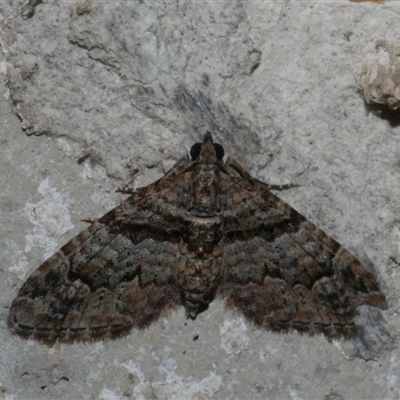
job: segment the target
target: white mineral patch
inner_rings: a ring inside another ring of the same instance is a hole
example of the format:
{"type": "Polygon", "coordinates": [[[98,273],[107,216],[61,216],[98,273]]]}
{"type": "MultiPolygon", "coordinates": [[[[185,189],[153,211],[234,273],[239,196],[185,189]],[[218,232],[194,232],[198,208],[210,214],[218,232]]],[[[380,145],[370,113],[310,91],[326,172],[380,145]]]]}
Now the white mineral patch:
{"type": "Polygon", "coordinates": [[[59,237],[70,230],[74,228],[70,218],[70,201],[68,197],[60,193],[57,188],[50,185],[48,177],[39,184],[38,191],[44,198],[36,203],[27,202],[25,209],[25,215],[29,221],[33,224],[33,228],[32,232],[26,235],[26,244],[25,251],[28,252],[35,247],[42,247],[44,251],[43,259],[47,258],[53,254],[58,244],[59,237]]]}
{"type": "Polygon", "coordinates": [[[249,340],[248,336],[246,335],[247,327],[245,322],[243,318],[238,318],[234,319],[226,319],[220,326],[221,346],[229,355],[236,354],[240,353],[248,348],[249,340]]]}

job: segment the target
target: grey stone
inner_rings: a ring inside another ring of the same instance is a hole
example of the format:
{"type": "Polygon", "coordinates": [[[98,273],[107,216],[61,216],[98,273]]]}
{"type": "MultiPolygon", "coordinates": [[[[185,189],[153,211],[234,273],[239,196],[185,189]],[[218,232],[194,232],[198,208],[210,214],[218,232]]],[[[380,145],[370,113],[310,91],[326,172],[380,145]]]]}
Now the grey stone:
{"type": "Polygon", "coordinates": [[[19,2],[9,0],[0,4],[2,52],[0,158],[2,167],[0,201],[1,305],[2,313],[0,377],[0,392],[4,398],[70,399],[75,398],[123,399],[288,398],[395,398],[400,395],[397,339],[400,322],[395,310],[399,299],[400,229],[398,216],[400,208],[398,121],[392,114],[378,115],[367,108],[359,91],[359,79],[379,40],[393,45],[398,39],[398,13],[396,1],[381,5],[369,3],[319,2],[94,2],[31,2],[22,15],[19,2]],[[256,177],[272,184],[299,183],[299,188],[277,194],[346,247],[364,263],[374,265],[389,302],[389,310],[382,315],[386,322],[376,331],[381,315],[362,312],[360,326],[371,326],[361,341],[328,341],[322,337],[271,334],[247,324],[245,331],[240,316],[225,312],[221,302],[215,302],[193,322],[186,320],[182,309],[157,322],[145,331],[136,331],[121,340],[101,343],[47,346],[13,337],[5,326],[9,306],[22,282],[43,260],[87,225],[80,218],[99,217],[123,199],[113,191],[120,185],[144,186],[162,175],[190,145],[199,140],[207,130],[256,177]]]}

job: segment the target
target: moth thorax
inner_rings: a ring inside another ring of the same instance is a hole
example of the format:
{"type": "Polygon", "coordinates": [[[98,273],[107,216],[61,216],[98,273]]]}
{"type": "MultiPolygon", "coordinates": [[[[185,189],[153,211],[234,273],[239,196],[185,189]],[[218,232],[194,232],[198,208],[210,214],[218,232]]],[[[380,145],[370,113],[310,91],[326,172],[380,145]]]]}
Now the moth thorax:
{"type": "Polygon", "coordinates": [[[194,170],[191,185],[191,197],[192,201],[190,209],[191,214],[201,216],[213,216],[219,213],[219,172],[218,167],[212,164],[201,164],[194,170]]]}

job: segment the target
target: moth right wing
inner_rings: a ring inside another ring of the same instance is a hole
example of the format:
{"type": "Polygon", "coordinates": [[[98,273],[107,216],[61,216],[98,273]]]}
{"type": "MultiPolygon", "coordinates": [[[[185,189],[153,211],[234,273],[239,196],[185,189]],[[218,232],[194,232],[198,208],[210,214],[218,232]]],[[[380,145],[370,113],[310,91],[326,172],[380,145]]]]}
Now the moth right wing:
{"type": "Polygon", "coordinates": [[[322,333],[329,337],[352,336],[356,331],[354,320],[358,306],[365,304],[387,309],[386,299],[377,282],[370,272],[365,269],[359,261],[330,237],[290,206],[278,198],[267,189],[266,184],[260,183],[239,169],[239,177],[232,173],[224,175],[221,183],[224,187],[225,198],[224,223],[225,234],[224,239],[223,274],[218,294],[226,299],[228,308],[239,309],[249,320],[266,329],[278,332],[295,330],[311,334],[322,333]]]}

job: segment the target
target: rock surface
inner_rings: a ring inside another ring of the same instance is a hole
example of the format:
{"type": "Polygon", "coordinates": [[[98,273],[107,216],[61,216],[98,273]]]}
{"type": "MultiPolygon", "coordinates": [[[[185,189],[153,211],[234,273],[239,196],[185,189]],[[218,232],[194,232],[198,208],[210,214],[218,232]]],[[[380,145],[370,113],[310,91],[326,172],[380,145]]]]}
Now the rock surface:
{"type": "MultiPolygon", "coordinates": [[[[2,315],[0,377],[0,388],[3,398],[197,399],[216,398],[317,398],[332,399],[397,398],[400,394],[399,352],[394,343],[398,336],[400,322],[396,310],[399,302],[400,224],[399,117],[395,112],[366,106],[364,88],[375,81],[366,71],[392,72],[374,65],[386,57],[395,66],[399,6],[395,1],[384,4],[332,2],[125,2],[43,2],[30,0],[26,6],[12,0],[0,4],[2,57],[0,152],[2,163],[0,209],[2,315]],[[225,312],[221,302],[212,302],[210,309],[193,321],[186,321],[183,308],[160,320],[145,331],[136,331],[121,340],[88,345],[56,345],[52,348],[11,336],[6,326],[8,308],[23,280],[46,258],[86,226],[80,219],[99,217],[124,198],[113,191],[121,185],[144,186],[158,178],[207,130],[257,178],[270,183],[296,182],[301,186],[277,194],[341,243],[376,273],[389,300],[389,310],[385,313],[369,308],[359,310],[359,336],[351,341],[328,342],[324,337],[273,334],[258,330],[236,315],[225,312]]],[[[398,87],[394,84],[392,98],[397,96],[398,87]]]]}

